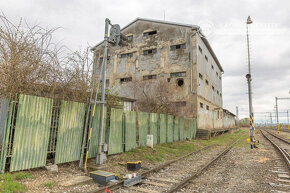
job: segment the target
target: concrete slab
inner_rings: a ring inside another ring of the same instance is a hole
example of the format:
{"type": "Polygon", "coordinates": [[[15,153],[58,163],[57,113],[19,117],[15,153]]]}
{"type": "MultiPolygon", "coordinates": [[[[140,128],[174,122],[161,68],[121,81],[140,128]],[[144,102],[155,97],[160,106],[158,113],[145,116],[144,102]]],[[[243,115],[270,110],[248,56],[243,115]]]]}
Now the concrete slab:
{"type": "Polygon", "coordinates": [[[93,181],[91,177],[85,176],[75,176],[73,177],[68,179],[63,182],[60,183],[61,186],[66,186],[64,187],[72,186],[84,183],[87,183],[93,181]]]}

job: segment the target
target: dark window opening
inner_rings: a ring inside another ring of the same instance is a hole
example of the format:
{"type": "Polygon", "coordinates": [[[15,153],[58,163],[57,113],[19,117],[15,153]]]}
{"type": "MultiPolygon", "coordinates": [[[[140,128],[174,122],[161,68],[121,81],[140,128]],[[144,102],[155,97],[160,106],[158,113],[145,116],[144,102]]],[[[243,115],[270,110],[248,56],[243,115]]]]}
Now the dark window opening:
{"type": "Polygon", "coordinates": [[[216,72],[216,76],[218,76],[218,72],[216,72]]]}
{"type": "Polygon", "coordinates": [[[212,88],[213,92],[215,89],[215,87],[213,85],[212,88]]]}
{"type": "Polygon", "coordinates": [[[178,79],[177,82],[178,87],[179,86],[183,86],[184,84],[184,80],[182,79],[178,79]]]}
{"type": "Polygon", "coordinates": [[[205,58],[207,62],[208,60],[208,58],[205,54],[205,58]]]}
{"type": "Polygon", "coordinates": [[[122,78],[120,79],[120,83],[128,82],[132,81],[132,77],[125,77],[127,78],[122,78]]]}
{"type": "Polygon", "coordinates": [[[177,107],[181,107],[186,106],[186,101],[177,101],[179,102],[174,102],[175,106],[177,107]]]}
{"type": "Polygon", "coordinates": [[[206,110],[209,110],[209,106],[207,104],[206,106],[206,110]]]}
{"type": "Polygon", "coordinates": [[[199,45],[198,48],[200,52],[201,53],[202,53],[202,49],[199,45]]]}
{"type": "Polygon", "coordinates": [[[144,50],[143,53],[145,55],[152,54],[157,52],[157,49],[151,49],[149,50],[144,50]]]}
{"type": "Polygon", "coordinates": [[[209,84],[208,80],[205,80],[206,84],[209,85],[209,84]]]}
{"type": "Polygon", "coordinates": [[[120,54],[120,57],[123,58],[128,57],[132,57],[133,55],[133,53],[127,53],[123,54],[120,54]]]}
{"type": "Polygon", "coordinates": [[[185,49],[186,48],[185,44],[177,44],[179,45],[174,45],[170,46],[171,51],[172,50],[181,49],[185,49]]]}
{"type": "Polygon", "coordinates": [[[221,80],[221,76],[219,76],[220,81],[221,80]]]}
{"type": "MultiPolygon", "coordinates": [[[[110,56],[107,56],[107,60],[110,60],[110,56]]],[[[103,59],[103,57],[100,57],[101,62],[103,59]]]]}
{"type": "Polygon", "coordinates": [[[146,32],[143,34],[145,38],[146,37],[147,37],[158,33],[157,32],[156,30],[154,31],[146,32]]]}
{"type": "Polygon", "coordinates": [[[203,103],[200,103],[200,108],[203,108],[203,103]]]}
{"type": "Polygon", "coordinates": [[[176,73],[171,73],[170,76],[171,78],[178,77],[186,77],[186,72],[174,72],[176,73]]]}
{"type": "Polygon", "coordinates": [[[222,93],[220,93],[220,96],[222,96],[222,93]]]}
{"type": "Polygon", "coordinates": [[[147,76],[143,76],[143,80],[156,79],[158,77],[155,75],[145,75],[147,76]]]}
{"type": "Polygon", "coordinates": [[[171,79],[169,78],[167,78],[167,82],[170,82],[171,79]]]}
{"type": "Polygon", "coordinates": [[[212,65],[211,66],[211,67],[214,71],[214,66],[212,65]]]}
{"type": "Polygon", "coordinates": [[[217,89],[217,93],[219,96],[219,91],[217,89]]]}
{"type": "Polygon", "coordinates": [[[130,41],[134,40],[133,39],[133,35],[129,35],[128,37],[127,35],[127,40],[130,41]]]}
{"type": "Polygon", "coordinates": [[[199,74],[199,78],[202,79],[203,79],[203,76],[200,72],[199,74]]]}

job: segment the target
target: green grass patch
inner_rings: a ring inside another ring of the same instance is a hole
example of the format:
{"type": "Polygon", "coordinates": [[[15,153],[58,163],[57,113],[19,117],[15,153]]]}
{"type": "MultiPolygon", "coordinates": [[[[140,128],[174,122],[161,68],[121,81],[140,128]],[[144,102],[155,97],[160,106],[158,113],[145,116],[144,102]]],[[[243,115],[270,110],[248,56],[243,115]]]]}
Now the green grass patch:
{"type": "Polygon", "coordinates": [[[50,189],[54,187],[54,182],[47,182],[43,185],[46,187],[50,189]]]}
{"type": "Polygon", "coordinates": [[[18,180],[27,179],[32,177],[32,174],[30,173],[20,172],[15,175],[15,179],[18,180]]]}
{"type": "Polygon", "coordinates": [[[18,193],[25,192],[26,190],[25,185],[22,184],[16,181],[15,180],[16,177],[9,173],[5,173],[0,175],[1,182],[0,183],[0,192],[3,193],[18,193]]]}

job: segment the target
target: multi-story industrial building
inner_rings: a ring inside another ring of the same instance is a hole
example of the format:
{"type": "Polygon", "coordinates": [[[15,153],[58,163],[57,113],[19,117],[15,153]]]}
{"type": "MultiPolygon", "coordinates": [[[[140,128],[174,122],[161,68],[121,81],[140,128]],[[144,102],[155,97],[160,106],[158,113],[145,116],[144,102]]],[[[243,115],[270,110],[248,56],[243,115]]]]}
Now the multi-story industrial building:
{"type": "MultiPolygon", "coordinates": [[[[108,54],[107,79],[107,85],[115,88],[121,97],[133,97],[138,101],[131,88],[137,81],[151,81],[152,85],[158,81],[164,80],[168,83],[170,90],[170,99],[172,103],[176,105],[178,115],[186,117],[193,117],[197,118],[198,128],[202,129],[223,128],[223,119],[224,115],[222,95],[222,79],[223,69],[220,63],[205,36],[203,35],[199,26],[179,23],[140,18],[138,18],[127,25],[120,31],[128,37],[128,45],[124,47],[110,47],[108,54]]],[[[103,52],[103,43],[101,42],[93,48],[98,65],[102,64],[103,52]]]]}

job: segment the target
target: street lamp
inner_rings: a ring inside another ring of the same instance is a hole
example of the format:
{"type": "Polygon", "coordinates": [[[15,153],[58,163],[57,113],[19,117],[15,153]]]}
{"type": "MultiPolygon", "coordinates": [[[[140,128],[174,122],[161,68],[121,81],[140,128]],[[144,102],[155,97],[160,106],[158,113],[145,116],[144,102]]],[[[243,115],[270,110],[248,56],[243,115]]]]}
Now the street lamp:
{"type": "Polygon", "coordinates": [[[246,76],[248,85],[248,89],[249,105],[250,124],[250,136],[251,146],[251,150],[253,150],[255,141],[254,136],[254,125],[253,118],[254,114],[253,114],[252,97],[252,89],[251,82],[252,80],[251,75],[250,58],[249,40],[248,25],[253,23],[253,22],[250,17],[251,16],[248,16],[246,24],[247,32],[247,39],[248,57],[248,74],[246,76]]]}

